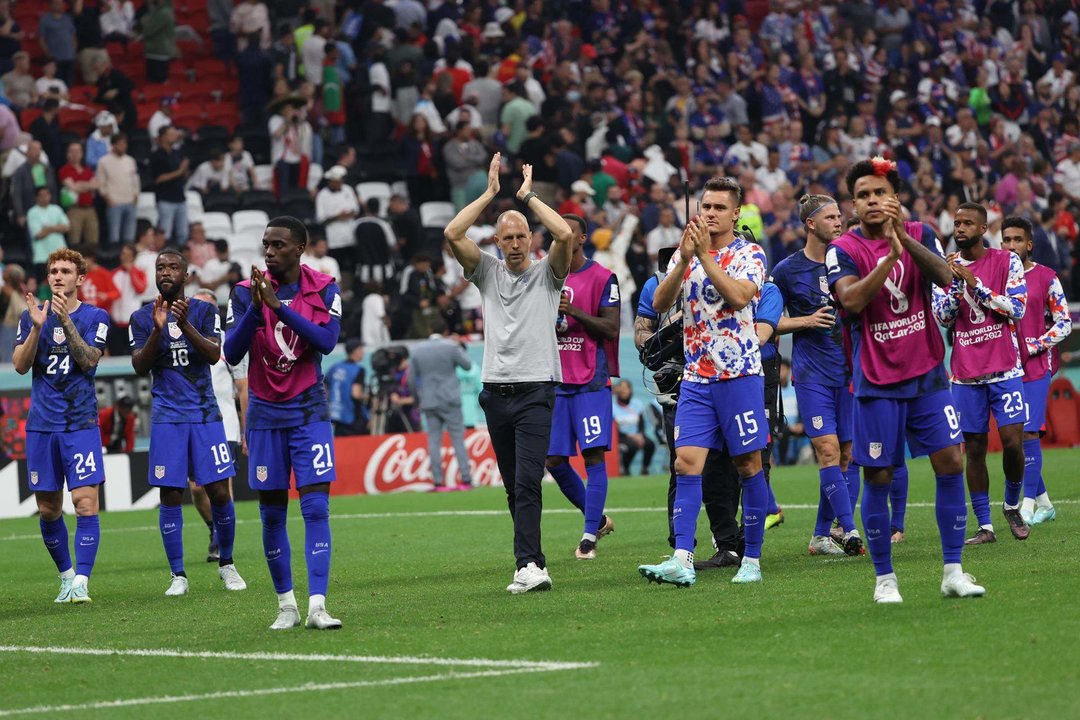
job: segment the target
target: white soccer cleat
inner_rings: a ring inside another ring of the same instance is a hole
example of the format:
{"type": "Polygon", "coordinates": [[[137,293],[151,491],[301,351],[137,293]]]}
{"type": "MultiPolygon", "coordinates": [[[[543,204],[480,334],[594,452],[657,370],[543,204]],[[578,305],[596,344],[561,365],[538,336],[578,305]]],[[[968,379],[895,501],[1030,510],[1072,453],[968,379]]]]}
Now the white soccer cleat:
{"type": "Polygon", "coordinates": [[[322,630],[329,629],[340,629],[342,626],[341,620],[331,617],[324,607],[317,607],[310,610],[306,620],[306,627],[309,629],[318,629],[322,630]]]}
{"type": "Polygon", "coordinates": [[[884,604],[898,604],[904,602],[898,590],[898,583],[895,574],[878,576],[874,596],[874,602],[884,604]]]}
{"type": "Polygon", "coordinates": [[[189,582],[186,577],[173,574],[169,588],[165,591],[165,596],[172,597],[186,595],[189,587],[189,582]]]}
{"type": "Polygon", "coordinates": [[[808,552],[810,555],[827,556],[846,556],[846,551],[829,536],[813,536],[808,546],[808,552]]]}
{"type": "Polygon", "coordinates": [[[61,586],[58,594],[54,601],[56,603],[70,603],[72,595],[73,577],[68,577],[60,576],[61,586]]]}
{"type": "Polygon", "coordinates": [[[247,589],[246,583],[236,569],[234,564],[229,564],[224,566],[219,567],[219,576],[224,582],[225,589],[231,591],[241,591],[247,589]]]}
{"type": "Polygon", "coordinates": [[[552,586],[552,582],[547,570],[539,568],[534,562],[530,562],[524,567],[517,570],[512,583],[507,586],[507,591],[513,594],[520,594],[528,592],[550,590],[552,586]]]}
{"type": "Polygon", "coordinates": [[[975,578],[969,573],[957,572],[944,576],[941,586],[941,592],[944,597],[966,598],[967,597],[982,597],[985,593],[985,588],[975,584],[975,578]]]}
{"type": "Polygon", "coordinates": [[[284,630],[293,628],[300,625],[300,617],[296,606],[286,606],[280,608],[276,619],[270,627],[271,630],[284,630]]]}
{"type": "Polygon", "coordinates": [[[78,584],[72,584],[70,602],[75,604],[92,603],[92,600],[88,593],[86,582],[78,584]]]}

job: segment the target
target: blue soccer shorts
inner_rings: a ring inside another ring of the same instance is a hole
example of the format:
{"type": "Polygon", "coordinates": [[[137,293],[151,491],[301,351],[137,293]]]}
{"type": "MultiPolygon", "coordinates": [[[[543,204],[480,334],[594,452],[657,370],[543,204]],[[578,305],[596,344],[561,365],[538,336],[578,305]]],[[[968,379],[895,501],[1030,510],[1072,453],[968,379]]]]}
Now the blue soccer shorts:
{"type": "Polygon", "coordinates": [[[765,448],[769,438],[769,430],[764,407],[764,377],[748,376],[708,383],[682,382],[677,406],[674,430],[675,447],[700,447],[721,450],[726,448],[731,457],[735,457],[765,448]]]}
{"type": "Polygon", "coordinates": [[[246,435],[248,446],[248,486],[257,491],[276,490],[286,490],[290,488],[290,474],[294,474],[296,488],[316,484],[333,482],[336,478],[333,431],[331,422],[326,421],[288,428],[268,430],[248,430],[246,435]]]}
{"type": "Polygon", "coordinates": [[[1027,411],[1025,407],[1024,385],[1020,377],[999,382],[975,385],[953,384],[952,392],[959,415],[961,430],[965,433],[984,434],[989,432],[989,419],[991,411],[999,427],[1026,422],[1027,411]]]}
{"type": "Polygon", "coordinates": [[[203,423],[152,423],[149,454],[149,485],[159,487],[186,488],[190,477],[199,487],[232,477],[235,473],[232,452],[221,421],[203,423]]]}
{"type": "Polygon", "coordinates": [[[65,479],[69,490],[87,486],[99,485],[105,481],[100,429],[96,427],[66,432],[26,432],[26,452],[29,490],[33,492],[50,492],[64,489],[65,479]]]}
{"type": "Polygon", "coordinates": [[[548,455],[570,457],[578,454],[577,447],[583,451],[596,448],[611,449],[613,417],[611,388],[603,388],[597,391],[576,393],[572,395],[556,395],[553,413],[548,455]]]}
{"type": "Polygon", "coordinates": [[[806,435],[811,438],[836,435],[840,443],[851,442],[853,435],[852,417],[854,400],[848,385],[835,387],[812,383],[796,383],[794,387],[798,403],[799,416],[803,421],[806,435]]]}
{"type": "Polygon", "coordinates": [[[950,391],[946,389],[929,394],[907,399],[869,397],[855,399],[853,415],[853,460],[863,467],[898,467],[904,464],[905,437],[912,457],[930,455],[942,449],[962,443],[960,423],[950,391]]]}
{"type": "Polygon", "coordinates": [[[1052,378],[1048,372],[1042,378],[1023,383],[1023,390],[1025,402],[1025,416],[1026,422],[1024,430],[1028,432],[1045,432],[1046,409],[1050,386],[1052,378]]]}

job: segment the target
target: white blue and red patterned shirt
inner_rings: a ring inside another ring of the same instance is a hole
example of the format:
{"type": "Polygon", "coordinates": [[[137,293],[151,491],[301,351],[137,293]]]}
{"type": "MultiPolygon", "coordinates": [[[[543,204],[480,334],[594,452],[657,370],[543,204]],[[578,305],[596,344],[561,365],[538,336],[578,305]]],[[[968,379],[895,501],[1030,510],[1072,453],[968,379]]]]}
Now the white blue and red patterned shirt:
{"type": "MultiPolygon", "coordinates": [[[[682,284],[685,364],[684,380],[690,382],[709,383],[746,376],[762,375],[760,348],[754,321],[754,303],[749,303],[739,311],[730,307],[709,279],[700,261],[695,255],[684,275],[682,284]]],[[[737,237],[729,246],[710,253],[726,274],[736,280],[748,280],[754,283],[759,293],[766,279],[766,256],[761,246],[737,237]]],[[[677,252],[669,263],[668,272],[672,271],[679,261],[677,252]]]]}

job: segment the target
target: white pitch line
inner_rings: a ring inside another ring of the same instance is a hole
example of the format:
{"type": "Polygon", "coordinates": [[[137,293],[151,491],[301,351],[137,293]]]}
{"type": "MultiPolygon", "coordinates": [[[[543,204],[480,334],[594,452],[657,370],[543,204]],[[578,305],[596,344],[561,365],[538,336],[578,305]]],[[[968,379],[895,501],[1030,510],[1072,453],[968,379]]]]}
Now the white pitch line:
{"type": "Polygon", "coordinates": [[[0,645],[0,652],[15,653],[103,656],[181,658],[192,659],[212,659],[264,661],[346,662],[350,663],[455,666],[547,670],[570,670],[597,667],[597,662],[570,662],[490,659],[484,658],[448,658],[417,656],[380,656],[260,652],[246,653],[223,651],[189,651],[165,648],[159,649],[138,649],[77,647],[0,645]]]}
{"type": "Polygon", "coordinates": [[[55,713],[67,711],[78,711],[176,703],[208,700],[237,699],[294,693],[315,692],[401,685],[428,682],[504,676],[509,675],[552,671],[561,668],[531,667],[520,667],[511,669],[453,673],[364,681],[329,683],[309,683],[297,686],[248,690],[236,690],[187,695],[147,697],[94,702],[74,705],[37,706],[22,708],[0,709],[0,718],[20,715],[55,713]]]}
{"type": "MultiPolygon", "coordinates": [[[[507,510],[444,510],[442,511],[417,511],[373,513],[331,514],[331,521],[439,517],[504,517],[508,515],[507,510]]],[[[654,512],[666,512],[666,507],[633,507],[604,509],[613,514],[620,514],[654,512]]],[[[106,528],[106,534],[136,532],[159,531],[159,526],[141,526],[114,528],[106,528]]],[[[41,534],[32,534],[0,536],[0,541],[41,540],[41,534]]],[[[555,508],[543,510],[544,515],[569,514],[579,515],[580,511],[575,508],[555,508]]],[[[792,504],[784,503],[781,508],[796,510],[817,510],[817,504],[792,504]]],[[[907,504],[907,508],[923,509],[936,507],[934,503],[916,502],[907,504]]],[[[1080,504],[1080,499],[1060,499],[1054,501],[1054,505],[1067,505],[1080,504]]],[[[237,519],[236,524],[259,523],[259,519],[237,519]]],[[[301,521],[295,515],[292,519],[295,523],[301,521]]]]}

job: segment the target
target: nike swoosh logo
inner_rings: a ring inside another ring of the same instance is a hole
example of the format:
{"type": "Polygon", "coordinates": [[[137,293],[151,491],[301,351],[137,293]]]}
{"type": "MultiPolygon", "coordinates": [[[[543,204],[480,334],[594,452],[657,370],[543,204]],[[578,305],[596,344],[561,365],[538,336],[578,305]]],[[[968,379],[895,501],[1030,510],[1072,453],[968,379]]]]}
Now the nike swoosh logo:
{"type": "Polygon", "coordinates": [[[330,551],[327,549],[322,549],[320,550],[313,550],[311,554],[316,555],[328,552],[330,551]]]}
{"type": "Polygon", "coordinates": [[[164,535],[172,534],[176,532],[176,528],[169,530],[163,530],[162,533],[164,535]]]}
{"type": "Polygon", "coordinates": [[[95,543],[91,543],[79,542],[80,546],[91,546],[95,545],[95,543]]]}
{"type": "Polygon", "coordinates": [[[215,468],[216,473],[218,474],[222,474],[228,471],[229,470],[229,466],[221,466],[223,467],[219,467],[215,468]]]}
{"type": "Polygon", "coordinates": [[[950,435],[950,439],[957,439],[961,433],[962,432],[958,430],[950,435]]]}
{"type": "Polygon", "coordinates": [[[745,446],[749,444],[755,440],[757,438],[750,438],[742,442],[742,446],[745,446]]]}
{"type": "Polygon", "coordinates": [[[962,525],[958,526],[954,525],[952,529],[958,531],[962,531],[966,530],[966,525],[962,525]]]}
{"type": "Polygon", "coordinates": [[[79,481],[82,481],[92,476],[94,474],[92,473],[88,473],[84,475],[80,475],[78,478],[79,481]]]}
{"type": "Polygon", "coordinates": [[[761,523],[755,522],[746,522],[743,527],[751,527],[761,523]]]}
{"type": "Polygon", "coordinates": [[[1018,417],[1021,413],[1022,412],[1018,412],[1010,414],[1007,417],[1011,419],[1011,418],[1018,417]]]}
{"type": "Polygon", "coordinates": [[[595,436],[593,437],[586,437],[585,442],[585,444],[589,444],[599,439],[599,436],[595,436]]]}
{"type": "Polygon", "coordinates": [[[331,470],[333,468],[324,468],[315,471],[317,476],[321,476],[325,474],[331,470]]]}

